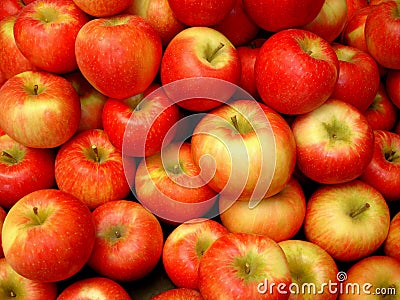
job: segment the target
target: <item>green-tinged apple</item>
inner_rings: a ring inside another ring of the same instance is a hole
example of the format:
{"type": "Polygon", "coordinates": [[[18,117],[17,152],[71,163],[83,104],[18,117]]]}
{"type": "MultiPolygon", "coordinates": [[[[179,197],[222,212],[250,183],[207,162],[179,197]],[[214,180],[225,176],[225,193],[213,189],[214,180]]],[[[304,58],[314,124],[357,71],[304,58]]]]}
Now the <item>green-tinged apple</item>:
{"type": "Polygon", "coordinates": [[[161,150],[161,148],[169,144],[173,137],[173,126],[179,121],[180,113],[177,105],[172,103],[158,84],[153,83],[143,93],[124,99],[115,99],[111,98],[107,99],[103,110],[102,119],[104,130],[107,134],[112,144],[125,155],[139,157],[154,155],[161,150]]]}
{"type": "Polygon", "coordinates": [[[306,114],[300,115],[296,117],[292,124],[292,130],[296,141],[297,155],[297,166],[302,173],[313,180],[320,183],[327,184],[336,184],[350,181],[360,176],[372,159],[373,152],[374,136],[373,131],[366,118],[362,113],[353,106],[346,102],[334,99],[330,99],[318,108],[306,114]]]}
{"type": "Polygon", "coordinates": [[[243,0],[245,11],[248,15],[258,26],[267,31],[276,32],[286,29],[303,26],[309,23],[314,19],[315,19],[322,8],[325,0],[305,0],[301,1],[291,0],[283,0],[279,1],[269,0],[243,0]]]}
{"type": "Polygon", "coordinates": [[[374,130],[374,136],[373,155],[372,159],[362,174],[360,179],[372,186],[380,192],[387,201],[395,201],[400,200],[400,135],[386,130],[374,130]]]}
{"type": "Polygon", "coordinates": [[[90,129],[103,129],[102,116],[103,108],[107,97],[102,94],[95,89],[83,76],[79,71],[69,73],[64,76],[68,81],[70,81],[79,96],[80,100],[81,108],[81,117],[79,126],[77,132],[90,129]]]}
{"type": "Polygon", "coordinates": [[[216,30],[208,27],[191,27],[183,30],[174,37],[165,49],[161,64],[160,73],[161,81],[169,98],[180,106],[188,110],[195,111],[207,111],[220,105],[229,99],[235,91],[235,84],[239,83],[241,70],[240,59],[236,49],[229,39],[216,30]],[[181,85],[177,86],[170,84],[179,80],[190,79],[195,79],[199,77],[203,77],[219,79],[214,82],[210,81],[206,90],[204,87],[204,81],[188,80],[181,85]],[[222,87],[219,80],[227,81],[233,86],[222,87]],[[207,97],[195,97],[199,94],[207,95],[207,97]]]}
{"type": "Polygon", "coordinates": [[[296,156],[296,147],[293,134],[287,122],[276,112],[265,105],[252,100],[236,100],[212,110],[209,114],[205,115],[195,127],[191,142],[194,161],[202,170],[201,175],[215,191],[229,198],[232,203],[237,199],[248,200],[251,207],[262,199],[276,194],[282,190],[290,179],[295,166],[296,156]]]}
{"type": "Polygon", "coordinates": [[[11,208],[20,198],[34,191],[49,188],[53,188],[55,184],[54,168],[55,158],[55,153],[50,149],[40,149],[25,147],[11,138],[7,134],[0,136],[0,206],[7,209],[11,208]]]}
{"type": "Polygon", "coordinates": [[[0,258],[4,257],[4,253],[1,245],[1,239],[2,233],[1,233],[3,225],[7,212],[0,206],[0,258]]]}
{"type": "Polygon", "coordinates": [[[346,280],[344,280],[341,284],[344,288],[344,292],[339,295],[339,300],[350,300],[365,299],[367,298],[373,300],[399,300],[400,298],[398,291],[400,284],[400,261],[388,256],[380,255],[372,255],[361,260],[352,265],[347,272],[346,280]]]}
{"type": "Polygon", "coordinates": [[[400,109],[400,70],[389,70],[386,77],[385,85],[387,93],[389,97],[392,102],[396,107],[400,109]]]}
{"type": "Polygon", "coordinates": [[[342,44],[353,47],[368,53],[365,37],[365,23],[367,18],[369,14],[374,8],[374,6],[369,5],[359,9],[355,11],[352,17],[347,21],[346,25],[341,34],[340,41],[342,44]]]}
{"type": "Polygon", "coordinates": [[[26,278],[43,282],[57,282],[68,278],[79,272],[87,262],[93,249],[95,237],[95,228],[92,214],[86,205],[71,195],[56,189],[42,189],[31,193],[20,199],[8,212],[3,225],[2,234],[2,244],[5,257],[10,266],[19,274],[26,278]]]}
{"type": "Polygon", "coordinates": [[[160,293],[151,298],[151,300],[204,300],[204,299],[198,290],[191,289],[185,288],[172,288],[174,289],[167,290],[160,293]]]}
{"type": "Polygon", "coordinates": [[[380,82],[380,75],[377,63],[368,53],[353,47],[337,43],[332,45],[339,60],[339,72],[338,79],[330,98],[338,99],[351,104],[362,112],[365,112],[372,103],[378,90],[380,82]]]}
{"type": "Polygon", "coordinates": [[[307,113],[322,105],[329,97],[332,93],[338,78],[339,70],[339,62],[337,56],[330,43],[312,32],[301,29],[287,29],[274,34],[264,42],[256,61],[255,66],[255,72],[256,86],[263,102],[280,113],[294,115],[307,113]]]}
{"type": "Polygon", "coordinates": [[[15,15],[19,13],[26,4],[26,1],[18,0],[2,0],[0,3],[0,20],[1,20],[9,16],[15,15]]]}
{"type": "Polygon", "coordinates": [[[222,224],[231,232],[251,233],[265,235],[277,242],[293,238],[301,228],[305,216],[306,206],[305,197],[302,188],[295,178],[291,178],[282,191],[275,195],[264,199],[254,208],[249,208],[248,203],[243,201],[237,201],[230,206],[230,199],[221,196],[219,200],[220,216],[222,224]]]}
{"type": "Polygon", "coordinates": [[[111,300],[109,299],[118,300],[131,300],[131,298],[127,291],[117,282],[111,279],[104,277],[97,277],[93,277],[81,279],[74,282],[69,285],[58,295],[57,300],[73,300],[82,299],[111,300]]]}
{"type": "Polygon", "coordinates": [[[154,215],[137,202],[126,200],[115,200],[103,204],[97,207],[93,212],[93,217],[95,222],[96,236],[92,253],[87,264],[99,274],[118,281],[132,281],[142,278],[148,274],[154,269],[161,257],[163,244],[163,232],[159,221],[154,215]]]}
{"type": "Polygon", "coordinates": [[[121,14],[105,18],[95,18],[88,22],[82,27],[77,36],[75,46],[76,59],[79,68],[84,77],[100,92],[109,97],[122,99],[130,97],[140,93],[150,86],[157,74],[161,60],[162,54],[162,45],[160,36],[150,23],[140,16],[129,14],[121,14]]]}
{"type": "Polygon", "coordinates": [[[41,148],[54,148],[60,146],[72,137],[78,129],[81,113],[80,101],[78,95],[70,83],[64,78],[58,75],[42,71],[25,71],[14,76],[6,81],[0,89],[0,105],[2,108],[0,111],[0,126],[11,138],[28,147],[41,148]]]}
{"type": "Polygon", "coordinates": [[[83,131],[73,137],[68,141],[62,145],[57,154],[55,161],[55,179],[59,189],[72,195],[79,199],[92,210],[103,203],[113,200],[122,199],[128,196],[130,192],[129,184],[134,181],[136,166],[134,158],[127,158],[123,160],[121,152],[112,144],[104,130],[98,129],[92,129],[83,131]]]}
{"type": "Polygon", "coordinates": [[[187,27],[176,18],[169,5],[168,0],[133,0],[128,8],[123,12],[133,14],[141,16],[149,22],[159,34],[161,38],[163,46],[167,46],[168,44],[174,36],[187,27]]]}
{"type": "Polygon", "coordinates": [[[400,261],[400,243],[398,242],[400,238],[400,212],[397,212],[393,217],[390,224],[389,231],[388,235],[385,241],[383,246],[384,254],[388,256],[393,257],[398,260],[400,261]]]}
{"type": "Polygon", "coordinates": [[[313,243],[302,240],[285,240],[278,243],[283,250],[288,261],[290,270],[292,277],[292,283],[290,291],[290,299],[307,300],[333,300],[337,299],[339,289],[334,290],[332,287],[338,284],[337,274],[339,270],[335,261],[324,249],[313,243]]]}
{"type": "Polygon", "coordinates": [[[208,213],[212,214],[211,208],[213,207],[217,199],[216,192],[208,186],[201,176],[201,170],[194,162],[192,155],[192,148],[190,143],[186,142],[182,143],[172,143],[162,149],[162,151],[141,160],[137,168],[134,187],[136,198],[148,209],[163,220],[167,222],[175,224],[182,223],[191,219],[205,216],[208,213]]]}
{"type": "Polygon", "coordinates": [[[199,264],[203,255],[214,241],[225,234],[229,233],[228,229],[215,220],[205,219],[193,219],[176,227],[168,236],[164,244],[163,249],[162,258],[163,266],[169,278],[175,286],[183,288],[198,289],[198,272],[199,264]]]}
{"type": "Polygon", "coordinates": [[[0,52],[0,69],[3,73],[6,79],[8,79],[22,72],[31,70],[32,71],[39,69],[27,59],[21,52],[17,46],[15,41],[14,34],[14,26],[17,15],[13,15],[5,18],[0,21],[0,49],[2,49],[0,52]]]}
{"type": "Polygon", "coordinates": [[[131,4],[132,0],[73,0],[74,3],[82,10],[88,14],[95,17],[107,17],[117,15],[121,13],[131,4]]]}
{"type": "Polygon", "coordinates": [[[327,185],[319,187],[311,196],[307,202],[306,217],[303,225],[305,235],[307,240],[318,245],[328,252],[335,260],[351,262],[368,256],[375,252],[383,243],[387,237],[390,223],[390,214],[388,206],[384,198],[376,189],[358,179],[350,182],[334,185],[327,185]]]}
{"type": "Polygon", "coordinates": [[[205,300],[217,300],[228,299],[232,300],[251,299],[289,299],[289,286],[292,281],[288,261],[281,247],[273,240],[265,236],[252,234],[236,233],[229,233],[216,240],[207,250],[200,261],[199,270],[199,290],[205,300]],[[260,289],[260,285],[265,285],[265,289],[260,289]]]}
{"type": "Polygon", "coordinates": [[[47,283],[29,279],[25,278],[16,272],[11,267],[7,262],[5,258],[0,258],[0,299],[5,300],[22,300],[26,299],[33,300],[55,300],[57,297],[57,285],[54,283],[47,283]]]}
{"type": "Polygon", "coordinates": [[[14,33],[15,41],[20,51],[28,60],[41,69],[49,72],[58,73],[66,73],[77,69],[75,50],[75,41],[78,33],[84,24],[89,21],[89,17],[80,9],[74,4],[73,0],[43,0],[28,4],[22,9],[15,20],[14,29],[14,33]]]}

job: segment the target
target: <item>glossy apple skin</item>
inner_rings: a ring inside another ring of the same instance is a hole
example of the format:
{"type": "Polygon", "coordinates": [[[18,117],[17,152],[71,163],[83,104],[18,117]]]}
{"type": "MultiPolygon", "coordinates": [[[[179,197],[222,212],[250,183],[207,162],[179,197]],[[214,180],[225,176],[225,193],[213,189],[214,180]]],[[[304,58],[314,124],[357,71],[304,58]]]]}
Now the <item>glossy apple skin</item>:
{"type": "Polygon", "coordinates": [[[76,135],[63,145],[58,151],[55,162],[55,177],[57,185],[59,189],[73,195],[79,199],[92,210],[103,203],[113,200],[122,199],[128,196],[130,189],[128,182],[131,183],[135,175],[136,166],[134,158],[125,159],[123,164],[122,154],[113,146],[104,130],[98,129],[93,129],[84,131],[76,135]],[[93,145],[96,146],[98,154],[98,160],[97,162],[96,153],[92,150],[93,145]],[[126,178],[125,174],[130,174],[126,178]]]}
{"type": "Polygon", "coordinates": [[[239,232],[265,235],[277,242],[293,238],[300,229],[304,220],[306,208],[306,203],[304,194],[302,188],[295,178],[291,178],[282,191],[275,195],[264,199],[255,207],[250,209],[247,202],[241,201],[237,201],[228,207],[225,203],[229,204],[230,201],[221,196],[219,200],[220,216],[222,224],[232,232],[239,232]]]}
{"type": "Polygon", "coordinates": [[[28,279],[20,275],[16,272],[11,267],[7,262],[5,258],[0,258],[0,299],[19,299],[42,300],[55,300],[57,297],[57,285],[54,283],[46,283],[28,279]],[[13,296],[11,295],[11,291],[15,295],[13,296]]]}
{"type": "Polygon", "coordinates": [[[179,225],[169,234],[164,244],[163,249],[162,258],[163,266],[169,278],[177,287],[194,289],[198,290],[198,272],[199,264],[203,254],[214,241],[225,234],[229,233],[228,229],[216,221],[208,219],[195,219],[179,225]]]}
{"type": "Polygon", "coordinates": [[[375,188],[380,191],[387,201],[393,201],[400,200],[400,135],[393,132],[382,130],[374,130],[374,138],[373,155],[372,159],[361,176],[360,179],[364,181],[375,188]]]}
{"type": "Polygon", "coordinates": [[[339,62],[336,54],[332,47],[328,42],[311,32],[300,29],[288,29],[276,33],[266,40],[261,49],[256,61],[255,70],[256,86],[263,102],[280,113],[294,115],[310,112],[325,102],[332,93],[338,77],[339,71],[339,62]],[[311,51],[311,56],[306,52],[311,51]]]}
{"type": "Polygon", "coordinates": [[[202,300],[204,299],[198,290],[196,290],[185,288],[175,288],[173,289],[164,291],[157,295],[151,298],[151,300],[189,300],[187,299],[194,300],[202,300]]]}
{"type": "Polygon", "coordinates": [[[388,233],[390,222],[390,214],[388,206],[382,195],[375,189],[369,185],[359,180],[355,180],[350,182],[334,185],[325,185],[320,187],[312,194],[307,203],[306,215],[304,223],[304,232],[307,241],[317,244],[326,251],[337,261],[352,262],[368,256],[375,252],[384,242],[388,233]],[[368,209],[353,217],[350,214],[366,205],[367,202],[370,205],[368,209]]]}
{"type": "Polygon", "coordinates": [[[50,0],[46,0],[35,3],[31,3],[24,7],[18,15],[14,25],[14,34],[16,43],[21,52],[28,60],[41,69],[54,73],[66,73],[77,69],[75,50],[75,40],[78,32],[85,23],[89,21],[88,16],[74,4],[73,0],[62,0],[58,1],[50,0]],[[49,22],[45,22],[43,18],[50,20],[49,22]],[[62,38],[62,43],[59,42],[62,38]]]}
{"type": "Polygon", "coordinates": [[[42,71],[27,71],[16,75],[8,80],[0,89],[0,104],[2,108],[0,112],[0,127],[11,137],[20,143],[28,147],[41,148],[54,148],[59,146],[71,138],[75,133],[79,125],[81,113],[79,97],[70,83],[64,78],[58,75],[42,71]],[[37,91],[35,94],[35,86],[38,86],[37,91]]]}
{"type": "MultiPolygon", "coordinates": [[[[1,233],[3,225],[7,212],[0,206],[0,240],[1,242],[1,238],[2,234],[1,233]]],[[[4,257],[4,253],[0,242],[0,258],[4,257]]]]}
{"type": "Polygon", "coordinates": [[[82,74],[99,92],[109,97],[121,99],[127,98],[140,93],[150,86],[154,79],[158,71],[161,60],[162,52],[162,48],[161,39],[159,35],[149,22],[139,16],[126,14],[122,14],[106,18],[95,18],[85,24],[79,32],[76,39],[75,50],[77,63],[82,74]],[[105,57],[114,57],[118,54],[118,59],[105,59],[105,57]]]}
{"type": "Polygon", "coordinates": [[[349,103],[354,106],[362,112],[365,112],[372,103],[378,90],[380,82],[380,76],[378,66],[374,59],[367,53],[356,48],[336,43],[332,46],[335,51],[339,59],[339,75],[333,92],[330,97],[331,98],[338,99],[349,103]]]}
{"type": "Polygon", "coordinates": [[[385,85],[387,93],[390,99],[395,106],[400,109],[400,71],[396,70],[389,70],[386,78],[385,85]]]}
{"type": "Polygon", "coordinates": [[[234,300],[245,299],[282,299],[289,299],[288,287],[292,280],[287,259],[283,251],[276,242],[266,236],[240,233],[230,233],[221,237],[214,242],[204,254],[200,262],[199,271],[199,290],[205,299],[230,299],[234,300]],[[273,295],[268,293],[262,294],[258,291],[258,285],[268,279],[268,283],[283,286],[282,290],[288,293],[279,293],[275,290],[273,295]],[[250,268],[254,267],[252,274],[246,274],[245,269],[246,262],[250,268]]]}
{"type": "Polygon", "coordinates": [[[154,215],[137,202],[126,200],[118,200],[105,203],[97,207],[93,212],[93,217],[95,222],[96,236],[94,247],[88,265],[98,273],[115,280],[120,281],[131,281],[136,280],[145,276],[153,270],[161,257],[163,244],[163,232],[159,221],[154,215]],[[118,230],[118,236],[115,235],[118,230]]]}
{"type": "Polygon", "coordinates": [[[31,193],[23,197],[10,209],[3,224],[2,237],[3,250],[7,261],[16,272],[29,279],[44,282],[55,282],[69,278],[81,270],[88,260],[94,245],[95,233],[94,222],[90,210],[80,201],[71,195],[55,189],[43,189],[31,193]],[[38,216],[47,220],[42,223],[35,218],[38,216]],[[38,214],[33,214],[36,207],[38,214]]]}
{"type": "Polygon", "coordinates": [[[334,99],[330,99],[321,106],[310,113],[301,115],[296,117],[292,124],[292,130],[296,141],[297,155],[297,165],[302,173],[313,180],[325,184],[334,184],[346,182],[353,180],[360,176],[372,159],[373,152],[374,136],[373,131],[366,118],[363,114],[351,105],[343,101],[334,99]],[[347,132],[351,136],[336,137],[343,134],[343,131],[347,132]],[[341,129],[342,133],[338,133],[341,129]]]}
{"type": "Polygon", "coordinates": [[[392,257],[400,261],[400,245],[398,242],[400,235],[400,211],[393,216],[393,217],[390,224],[389,231],[388,235],[385,241],[383,246],[384,254],[388,256],[392,257]]]}
{"type": "Polygon", "coordinates": [[[267,31],[276,32],[286,29],[305,25],[311,22],[319,13],[324,3],[324,0],[318,0],[314,1],[308,0],[299,2],[294,0],[284,0],[279,2],[271,0],[244,0],[243,2],[245,11],[249,16],[258,26],[267,31]]]}
{"type": "Polygon", "coordinates": [[[349,22],[349,21],[358,10],[363,8],[369,6],[369,4],[367,0],[346,0],[347,4],[348,11],[347,15],[347,19],[346,23],[349,22]]]}
{"type": "Polygon", "coordinates": [[[123,12],[130,4],[132,0],[73,0],[74,3],[82,10],[88,14],[95,17],[107,17],[119,14],[123,12]]]}
{"type": "Polygon", "coordinates": [[[27,1],[15,0],[2,0],[0,4],[0,20],[1,20],[9,16],[18,14],[22,8],[26,5],[23,3],[27,1]]]}
{"type": "Polygon", "coordinates": [[[365,37],[368,51],[375,60],[382,66],[389,69],[400,69],[400,46],[398,42],[400,31],[400,22],[398,8],[399,2],[396,0],[394,1],[386,1],[376,6],[367,17],[365,24],[365,37]],[[388,46],[382,47],[383,44],[388,46]]]}
{"type": "Polygon", "coordinates": [[[57,300],[90,299],[94,297],[100,300],[112,299],[119,300],[130,300],[131,298],[127,292],[120,284],[115,281],[105,277],[92,277],[78,280],[74,282],[68,286],[61,292],[57,298],[57,300]]]}
{"type": "Polygon", "coordinates": [[[55,153],[50,149],[40,149],[25,147],[11,138],[7,135],[2,135],[0,139],[0,206],[9,209],[22,197],[34,191],[54,187],[55,181],[54,171],[55,153]],[[11,154],[10,158],[7,154],[11,154]]]}

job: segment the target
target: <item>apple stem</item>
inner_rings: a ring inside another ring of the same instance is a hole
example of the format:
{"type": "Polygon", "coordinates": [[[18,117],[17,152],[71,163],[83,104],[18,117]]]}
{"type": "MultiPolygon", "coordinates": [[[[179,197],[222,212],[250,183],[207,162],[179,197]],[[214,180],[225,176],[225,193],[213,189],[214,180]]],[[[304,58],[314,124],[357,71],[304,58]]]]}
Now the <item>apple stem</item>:
{"type": "Polygon", "coordinates": [[[392,162],[400,157],[395,151],[391,150],[390,152],[386,153],[385,152],[385,157],[387,161],[392,162]]]}
{"type": "Polygon", "coordinates": [[[115,235],[117,239],[121,238],[121,234],[117,229],[115,232],[115,235]]]}
{"type": "Polygon", "coordinates": [[[95,160],[98,164],[100,161],[100,159],[97,146],[96,145],[92,145],[91,148],[92,149],[95,156],[95,160]]]}
{"type": "Polygon", "coordinates": [[[235,115],[231,117],[231,120],[236,130],[239,132],[239,126],[237,118],[237,116],[235,115]]]}
{"type": "Polygon", "coordinates": [[[349,215],[353,218],[357,216],[365,211],[369,208],[370,208],[370,204],[369,203],[365,203],[365,205],[358,209],[354,211],[349,215]]]}
{"type": "Polygon", "coordinates": [[[4,149],[1,153],[1,156],[8,158],[10,160],[11,160],[12,163],[16,163],[18,162],[16,158],[12,155],[6,151],[4,149]]]}
{"type": "Polygon", "coordinates": [[[33,89],[34,95],[38,95],[38,90],[39,88],[37,84],[35,84],[33,89]]]}
{"type": "Polygon", "coordinates": [[[215,50],[207,57],[207,61],[210,62],[214,59],[216,55],[225,45],[221,42],[215,50]]]}
{"type": "Polygon", "coordinates": [[[34,206],[36,207],[33,207],[33,211],[36,219],[38,223],[38,224],[42,224],[42,222],[39,217],[38,214],[38,207],[34,206]]]}
{"type": "Polygon", "coordinates": [[[245,270],[244,270],[246,274],[249,274],[250,272],[250,267],[249,263],[246,262],[245,265],[245,270]]]}
{"type": "Polygon", "coordinates": [[[11,298],[15,298],[16,296],[15,292],[12,290],[10,292],[10,296],[11,298]]]}

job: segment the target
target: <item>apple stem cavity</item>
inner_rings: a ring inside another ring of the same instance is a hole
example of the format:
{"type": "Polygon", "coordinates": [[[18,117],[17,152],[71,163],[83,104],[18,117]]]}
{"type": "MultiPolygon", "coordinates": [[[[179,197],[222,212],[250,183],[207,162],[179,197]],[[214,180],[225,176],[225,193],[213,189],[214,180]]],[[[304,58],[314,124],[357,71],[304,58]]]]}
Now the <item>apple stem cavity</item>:
{"type": "Polygon", "coordinates": [[[7,152],[8,151],[3,150],[1,153],[1,156],[6,158],[13,164],[19,163],[18,162],[18,161],[14,156],[7,152]]]}
{"type": "Polygon", "coordinates": [[[34,95],[38,95],[38,91],[39,87],[36,83],[33,88],[33,91],[34,95]]]}
{"type": "Polygon", "coordinates": [[[389,162],[393,162],[399,159],[400,157],[396,152],[397,151],[391,150],[386,152],[385,153],[385,159],[389,162]]]}
{"type": "Polygon", "coordinates": [[[33,207],[33,212],[36,220],[38,224],[39,225],[43,224],[42,223],[41,219],[39,218],[38,211],[38,207],[34,206],[36,207],[33,207]]]}
{"type": "Polygon", "coordinates": [[[212,61],[220,50],[225,46],[222,42],[218,45],[218,47],[214,49],[214,50],[211,54],[207,56],[207,60],[208,62],[212,62],[212,61]]]}
{"type": "Polygon", "coordinates": [[[245,270],[244,268],[245,274],[250,274],[251,268],[250,270],[250,266],[248,262],[246,262],[245,265],[245,270]]]}
{"type": "Polygon", "coordinates": [[[365,205],[354,211],[350,214],[350,217],[354,218],[364,212],[368,209],[370,208],[370,204],[369,203],[365,203],[365,205]]]}
{"type": "Polygon", "coordinates": [[[117,229],[115,232],[115,235],[117,239],[121,238],[121,234],[117,229]]]}
{"type": "Polygon", "coordinates": [[[239,132],[239,126],[237,118],[237,116],[235,115],[231,117],[231,120],[233,125],[238,132],[239,132]]]}
{"type": "Polygon", "coordinates": [[[92,145],[91,148],[94,154],[94,158],[95,162],[99,163],[100,162],[100,158],[97,146],[96,145],[92,145]]]}
{"type": "Polygon", "coordinates": [[[9,294],[11,298],[16,298],[17,295],[16,294],[12,289],[11,291],[10,289],[9,294]]]}

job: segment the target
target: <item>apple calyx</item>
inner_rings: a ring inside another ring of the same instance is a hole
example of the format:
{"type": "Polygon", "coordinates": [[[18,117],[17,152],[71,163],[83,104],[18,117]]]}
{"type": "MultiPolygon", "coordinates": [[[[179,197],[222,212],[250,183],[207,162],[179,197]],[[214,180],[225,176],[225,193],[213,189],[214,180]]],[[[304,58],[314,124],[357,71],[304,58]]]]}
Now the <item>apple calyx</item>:
{"type": "Polygon", "coordinates": [[[5,159],[5,161],[11,165],[19,163],[18,162],[18,160],[11,154],[5,150],[2,150],[1,155],[1,157],[5,159]]]}
{"type": "Polygon", "coordinates": [[[400,161],[400,156],[397,152],[392,149],[390,149],[385,151],[384,152],[385,159],[389,162],[394,163],[396,163],[400,161]]]}
{"type": "Polygon", "coordinates": [[[225,45],[221,42],[218,46],[218,47],[213,50],[215,51],[213,51],[207,55],[206,56],[206,60],[211,63],[214,59],[218,53],[225,45]]]}
{"type": "Polygon", "coordinates": [[[370,208],[370,204],[369,203],[365,203],[363,206],[357,209],[350,213],[350,217],[353,218],[354,218],[359,215],[366,211],[366,210],[370,208]]]}

